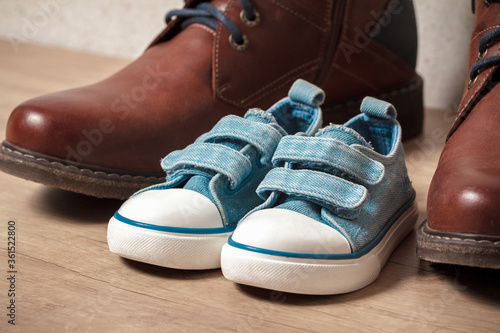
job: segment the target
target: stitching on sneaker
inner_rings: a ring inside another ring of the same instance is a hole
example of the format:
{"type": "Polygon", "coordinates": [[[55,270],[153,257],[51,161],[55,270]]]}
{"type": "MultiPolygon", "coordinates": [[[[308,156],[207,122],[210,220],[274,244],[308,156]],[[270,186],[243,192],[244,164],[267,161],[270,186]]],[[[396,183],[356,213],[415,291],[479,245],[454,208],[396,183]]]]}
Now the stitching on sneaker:
{"type": "Polygon", "coordinates": [[[163,180],[165,177],[152,177],[154,176],[146,177],[142,176],[122,175],[115,173],[108,173],[101,171],[95,171],[88,169],[79,168],[74,166],[66,165],[62,163],[48,160],[44,158],[37,157],[33,155],[23,153],[9,148],[2,145],[1,148],[11,153],[32,159],[41,162],[52,165],[54,165],[68,169],[69,169],[84,173],[89,173],[97,175],[104,175],[108,177],[115,178],[140,179],[159,181],[163,180]]]}

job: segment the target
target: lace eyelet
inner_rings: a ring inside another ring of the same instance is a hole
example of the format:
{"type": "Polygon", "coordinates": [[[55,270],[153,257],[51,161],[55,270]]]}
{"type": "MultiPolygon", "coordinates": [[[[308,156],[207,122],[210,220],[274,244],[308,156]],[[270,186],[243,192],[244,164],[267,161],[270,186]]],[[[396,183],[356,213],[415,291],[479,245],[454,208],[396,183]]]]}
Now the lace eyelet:
{"type": "Polygon", "coordinates": [[[484,3],[486,7],[490,7],[491,3],[491,0],[484,0],[484,3]]]}
{"type": "Polygon", "coordinates": [[[468,85],[468,89],[472,89],[471,88],[477,80],[478,76],[477,74],[473,79],[470,79],[468,85]]]}
{"type": "Polygon", "coordinates": [[[233,37],[230,33],[229,38],[229,42],[230,44],[233,48],[234,49],[238,51],[243,51],[247,49],[249,45],[249,41],[247,36],[243,34],[243,43],[241,44],[236,43],[236,42],[233,38],[233,37]]]}
{"type": "Polygon", "coordinates": [[[479,52],[477,57],[477,61],[481,61],[480,60],[484,59],[484,58],[488,51],[488,48],[486,48],[484,52],[480,53],[482,52],[479,52]]]}
{"type": "Polygon", "coordinates": [[[240,18],[243,23],[247,26],[249,27],[253,27],[257,26],[260,22],[260,14],[258,11],[254,10],[254,16],[255,16],[253,20],[249,20],[246,16],[244,11],[242,10],[240,13],[240,18]]]}

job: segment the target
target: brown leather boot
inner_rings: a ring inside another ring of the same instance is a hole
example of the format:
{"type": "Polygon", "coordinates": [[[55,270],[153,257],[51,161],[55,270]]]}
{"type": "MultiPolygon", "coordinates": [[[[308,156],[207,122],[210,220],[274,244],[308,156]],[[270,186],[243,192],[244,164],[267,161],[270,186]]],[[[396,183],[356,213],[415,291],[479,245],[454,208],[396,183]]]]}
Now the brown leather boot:
{"type": "Polygon", "coordinates": [[[167,15],[168,26],[139,58],[111,77],[92,85],[38,97],[24,102],[13,111],[7,125],[7,134],[0,150],[0,169],[11,174],[48,185],[94,196],[124,199],[140,188],[162,181],[164,175],[159,160],[173,150],[183,148],[201,134],[207,131],[223,116],[229,114],[243,115],[249,107],[266,108],[284,96],[294,81],[300,77],[320,86],[327,94],[324,111],[324,121],[341,123],[358,113],[361,98],[368,95],[387,100],[397,107],[406,138],[418,135],[422,125],[422,80],[415,72],[417,37],[414,10],[411,0],[319,0],[315,1],[235,0],[186,1],[185,10],[174,11],[167,15]]]}
{"type": "Polygon", "coordinates": [[[500,150],[497,146],[500,142],[500,83],[500,27],[500,1],[488,1],[478,0],[472,5],[475,10],[475,22],[470,45],[469,60],[470,81],[467,83],[457,117],[448,136],[448,140],[441,155],[437,169],[431,183],[428,196],[427,219],[418,230],[417,253],[423,259],[434,262],[493,268],[500,268],[500,150]]]}

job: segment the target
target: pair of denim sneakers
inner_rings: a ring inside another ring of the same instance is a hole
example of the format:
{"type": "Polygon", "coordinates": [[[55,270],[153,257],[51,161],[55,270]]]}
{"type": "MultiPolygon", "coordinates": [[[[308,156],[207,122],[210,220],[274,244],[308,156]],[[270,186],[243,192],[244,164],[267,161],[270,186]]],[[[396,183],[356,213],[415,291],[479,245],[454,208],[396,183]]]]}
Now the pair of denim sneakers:
{"type": "Polygon", "coordinates": [[[167,174],[165,182],[140,191],[127,200],[110,220],[108,228],[108,243],[111,251],[123,257],[160,266],[183,269],[209,269],[221,267],[225,277],[238,283],[287,292],[310,294],[333,294],[349,292],[362,288],[375,280],[391,253],[402,239],[413,229],[418,215],[414,192],[406,171],[400,126],[396,120],[396,112],[391,104],[369,97],[363,100],[360,114],[343,125],[330,125],[322,129],[321,105],[325,96],[321,89],[303,80],[298,80],[292,86],[287,97],[278,102],[268,110],[250,109],[243,118],[232,115],[222,118],[211,131],[199,137],[194,144],[166,156],[161,163],[167,174]]]}

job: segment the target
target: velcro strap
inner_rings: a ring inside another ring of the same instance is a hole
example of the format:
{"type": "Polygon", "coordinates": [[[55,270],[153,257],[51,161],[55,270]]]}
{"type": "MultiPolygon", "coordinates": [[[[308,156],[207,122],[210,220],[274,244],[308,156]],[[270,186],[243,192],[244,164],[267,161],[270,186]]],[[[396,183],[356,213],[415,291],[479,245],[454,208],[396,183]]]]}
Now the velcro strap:
{"type": "Polygon", "coordinates": [[[359,151],[335,139],[316,137],[286,136],[282,139],[273,157],[273,162],[274,166],[279,166],[281,162],[296,162],[303,163],[320,164],[337,169],[352,176],[361,183],[371,185],[377,184],[384,178],[385,168],[382,163],[371,159],[359,151]]]}
{"type": "Polygon", "coordinates": [[[238,151],[224,145],[211,143],[195,143],[182,150],[178,150],[171,153],[164,158],[161,163],[164,170],[175,177],[175,172],[190,169],[197,169],[208,170],[225,175],[230,179],[232,187],[236,187],[250,174],[252,167],[251,163],[248,158],[238,151]]]}
{"type": "Polygon", "coordinates": [[[328,209],[358,210],[367,198],[367,189],[362,186],[323,172],[311,170],[297,170],[285,168],[275,168],[269,172],[259,186],[257,190],[258,195],[264,200],[270,196],[272,192],[277,191],[316,203],[328,209]]]}
{"type": "Polygon", "coordinates": [[[231,115],[225,117],[218,122],[211,131],[200,137],[196,142],[206,142],[214,139],[227,138],[248,143],[255,147],[264,158],[265,160],[270,161],[275,150],[282,135],[274,128],[268,124],[261,123],[239,117],[237,116],[231,115]]]}

